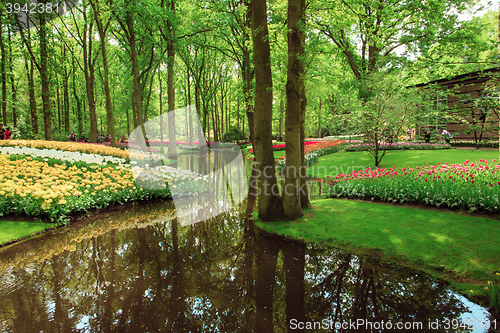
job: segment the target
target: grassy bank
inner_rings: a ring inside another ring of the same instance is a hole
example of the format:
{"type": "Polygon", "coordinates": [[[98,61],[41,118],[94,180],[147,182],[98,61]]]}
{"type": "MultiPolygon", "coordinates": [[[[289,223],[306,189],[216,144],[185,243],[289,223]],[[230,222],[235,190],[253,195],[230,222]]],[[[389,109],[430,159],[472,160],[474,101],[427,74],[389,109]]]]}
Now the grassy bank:
{"type": "Polygon", "coordinates": [[[0,221],[0,245],[3,245],[12,241],[24,238],[38,233],[47,229],[53,228],[55,224],[50,223],[36,222],[14,221],[0,221]]]}
{"type": "Polygon", "coordinates": [[[338,199],[323,199],[312,202],[313,209],[307,211],[304,217],[292,222],[278,222],[264,223],[259,221],[257,225],[266,231],[309,242],[313,242],[344,249],[359,254],[369,254],[400,262],[422,270],[434,276],[452,282],[463,291],[475,294],[486,294],[485,287],[491,279],[496,285],[500,284],[500,221],[487,218],[474,217],[448,212],[338,199]]]}
{"type": "MultiPolygon", "coordinates": [[[[490,161],[494,159],[498,159],[498,151],[469,150],[465,149],[450,149],[446,150],[418,150],[396,151],[388,151],[380,163],[380,167],[401,167],[405,166],[410,167],[415,167],[427,164],[432,165],[449,162],[449,164],[456,164],[463,163],[468,159],[472,161],[478,161],[482,159],[490,161]]],[[[347,174],[355,170],[365,169],[374,165],[371,153],[365,152],[344,152],[342,153],[332,154],[320,157],[317,163],[305,171],[309,175],[318,178],[323,178],[335,176],[338,174],[347,174]]]]}

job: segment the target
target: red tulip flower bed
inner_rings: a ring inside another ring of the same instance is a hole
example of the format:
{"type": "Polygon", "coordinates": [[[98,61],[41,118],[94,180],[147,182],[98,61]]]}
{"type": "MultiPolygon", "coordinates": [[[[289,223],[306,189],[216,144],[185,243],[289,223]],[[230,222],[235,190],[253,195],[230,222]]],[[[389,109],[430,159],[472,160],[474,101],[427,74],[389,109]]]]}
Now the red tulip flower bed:
{"type": "Polygon", "coordinates": [[[452,164],[425,165],[414,168],[382,168],[354,171],[348,175],[342,174],[328,179],[327,197],[344,197],[405,203],[405,202],[465,209],[470,211],[481,210],[487,210],[495,213],[500,212],[500,164],[492,164],[485,160],[472,163],[468,160],[462,164],[452,164]]]}

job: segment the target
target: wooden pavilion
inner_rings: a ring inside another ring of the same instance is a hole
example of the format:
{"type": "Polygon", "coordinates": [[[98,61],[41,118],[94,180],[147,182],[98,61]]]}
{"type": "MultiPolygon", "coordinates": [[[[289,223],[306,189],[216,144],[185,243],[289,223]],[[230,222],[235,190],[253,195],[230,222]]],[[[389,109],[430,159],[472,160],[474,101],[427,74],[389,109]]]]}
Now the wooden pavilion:
{"type": "Polygon", "coordinates": [[[436,112],[430,112],[435,115],[422,120],[419,130],[427,128],[436,129],[441,127],[446,129],[453,134],[455,139],[479,141],[498,138],[499,115],[500,103],[498,89],[500,85],[500,67],[486,70],[473,72],[455,76],[450,78],[436,80],[426,83],[419,84],[413,87],[423,88],[430,97],[429,107],[436,112]],[[441,111],[445,108],[451,109],[454,116],[452,120],[443,116],[441,111]]]}

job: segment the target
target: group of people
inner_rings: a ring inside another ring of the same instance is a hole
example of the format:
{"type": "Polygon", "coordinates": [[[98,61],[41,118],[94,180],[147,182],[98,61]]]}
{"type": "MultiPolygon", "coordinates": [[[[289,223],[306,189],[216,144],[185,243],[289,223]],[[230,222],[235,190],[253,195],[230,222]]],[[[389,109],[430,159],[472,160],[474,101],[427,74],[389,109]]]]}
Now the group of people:
{"type": "Polygon", "coordinates": [[[90,139],[88,138],[83,139],[83,138],[78,139],[78,138],[72,131],[71,134],[69,136],[69,141],[73,142],[88,143],[90,142],[90,139]]]}
{"type": "Polygon", "coordinates": [[[0,140],[7,140],[11,139],[12,132],[10,128],[11,127],[7,127],[7,129],[5,129],[3,128],[3,124],[0,124],[0,140]]]}
{"type": "MultiPolygon", "coordinates": [[[[69,136],[69,141],[74,142],[82,142],[89,143],[90,141],[90,139],[88,137],[84,139],[82,138],[78,139],[74,133],[72,131],[71,134],[69,136]]],[[[98,142],[99,143],[109,142],[111,141],[111,137],[108,133],[107,137],[102,134],[97,136],[98,142]]],[[[120,139],[120,142],[124,143],[124,137],[123,135],[120,139]]]]}
{"type": "MultiPolygon", "coordinates": [[[[445,129],[443,128],[439,128],[438,130],[438,134],[444,137],[444,141],[445,140],[447,144],[450,144],[451,139],[453,139],[453,137],[451,133],[445,129]]],[[[424,133],[424,139],[426,143],[430,143],[431,136],[431,132],[430,129],[426,129],[424,133]]]]}

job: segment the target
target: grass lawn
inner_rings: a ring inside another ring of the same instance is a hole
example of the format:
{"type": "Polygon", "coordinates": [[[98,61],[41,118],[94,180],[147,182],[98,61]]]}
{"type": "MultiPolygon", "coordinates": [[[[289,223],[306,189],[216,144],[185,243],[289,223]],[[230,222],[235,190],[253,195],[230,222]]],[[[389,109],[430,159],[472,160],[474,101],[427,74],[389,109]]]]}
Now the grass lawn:
{"type": "Polygon", "coordinates": [[[312,201],[313,208],[305,212],[304,218],[291,222],[257,222],[259,227],[268,231],[292,238],[321,243],[348,250],[352,252],[382,255],[386,258],[397,260],[449,281],[474,283],[474,285],[465,284],[461,288],[467,290],[473,289],[484,292],[484,286],[492,276],[496,276],[496,284],[500,283],[500,277],[495,274],[500,271],[500,221],[486,218],[467,216],[449,212],[431,210],[338,199],[323,199],[312,201]]]}
{"type": "Polygon", "coordinates": [[[49,228],[51,228],[55,225],[51,223],[33,222],[9,221],[0,221],[0,245],[8,242],[14,240],[18,239],[35,234],[49,228]]]}
{"type": "MultiPolygon", "coordinates": [[[[439,162],[444,163],[456,164],[463,163],[468,159],[471,161],[477,161],[484,159],[491,161],[494,159],[498,160],[498,151],[471,150],[465,149],[446,149],[444,150],[404,150],[388,151],[380,163],[380,167],[401,167],[405,166],[412,167],[420,166],[425,164],[434,165],[439,162]]],[[[326,178],[326,176],[335,176],[338,174],[348,174],[355,170],[359,170],[374,166],[372,155],[367,152],[341,152],[343,153],[332,154],[320,157],[317,163],[306,170],[307,174],[317,178],[326,178]]]]}
{"type": "Polygon", "coordinates": [[[284,150],[280,151],[275,151],[273,152],[275,160],[276,160],[285,155],[286,155],[286,151],[284,150]]]}

